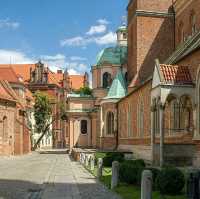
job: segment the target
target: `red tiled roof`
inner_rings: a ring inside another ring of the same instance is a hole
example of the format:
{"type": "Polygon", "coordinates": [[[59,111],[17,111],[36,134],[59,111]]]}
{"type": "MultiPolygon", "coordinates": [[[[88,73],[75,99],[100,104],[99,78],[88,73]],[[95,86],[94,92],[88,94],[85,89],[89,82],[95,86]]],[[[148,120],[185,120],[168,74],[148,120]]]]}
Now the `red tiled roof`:
{"type": "Polygon", "coordinates": [[[188,67],[186,66],[170,65],[160,64],[160,70],[162,74],[164,79],[164,83],[183,84],[191,84],[193,83],[191,75],[188,67]]]}
{"type": "Polygon", "coordinates": [[[2,80],[0,80],[0,98],[6,100],[12,101],[16,101],[14,97],[11,95],[7,89],[8,88],[4,85],[7,84],[6,81],[2,80]]]}
{"type": "Polygon", "coordinates": [[[84,87],[84,75],[69,75],[70,83],[71,88],[76,90],[82,88],[80,87],[84,87]]]}
{"type": "Polygon", "coordinates": [[[3,67],[12,67],[14,71],[17,75],[17,76],[21,76],[22,77],[24,82],[28,82],[30,79],[30,71],[31,67],[33,69],[35,68],[35,64],[6,64],[8,65],[4,64],[0,64],[0,68],[3,67]]]}
{"type": "Polygon", "coordinates": [[[2,80],[6,80],[10,83],[23,83],[23,81],[20,81],[19,78],[15,72],[12,67],[8,66],[9,67],[0,67],[0,79],[2,80]]]}

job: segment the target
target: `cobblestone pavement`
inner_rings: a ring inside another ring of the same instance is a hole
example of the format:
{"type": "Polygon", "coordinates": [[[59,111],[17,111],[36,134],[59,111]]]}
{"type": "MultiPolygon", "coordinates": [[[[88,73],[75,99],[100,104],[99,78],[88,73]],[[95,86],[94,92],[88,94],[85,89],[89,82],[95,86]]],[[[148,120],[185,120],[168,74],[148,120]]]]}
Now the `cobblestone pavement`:
{"type": "Polygon", "coordinates": [[[71,161],[67,154],[43,154],[33,153],[33,154],[20,157],[0,157],[0,199],[120,199],[120,197],[113,193],[109,191],[101,184],[95,180],[93,176],[86,171],[79,163],[71,161]]]}

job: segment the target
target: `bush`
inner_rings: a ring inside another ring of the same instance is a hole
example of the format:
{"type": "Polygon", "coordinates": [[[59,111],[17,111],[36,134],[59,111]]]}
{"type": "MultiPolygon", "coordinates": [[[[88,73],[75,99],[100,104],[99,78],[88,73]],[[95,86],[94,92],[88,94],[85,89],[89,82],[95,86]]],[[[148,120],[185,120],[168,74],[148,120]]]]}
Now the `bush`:
{"type": "Polygon", "coordinates": [[[175,168],[165,168],[161,170],[158,176],[156,181],[157,187],[160,192],[160,193],[165,194],[174,195],[178,194],[182,191],[185,184],[185,180],[184,175],[179,169],[175,168]]]}
{"type": "Polygon", "coordinates": [[[112,166],[112,162],[115,161],[121,162],[124,161],[124,154],[120,152],[108,152],[110,153],[106,153],[106,155],[103,159],[103,165],[106,167],[110,167],[112,166]]]}
{"type": "Polygon", "coordinates": [[[145,164],[144,161],[140,160],[127,160],[120,164],[119,175],[121,183],[122,182],[124,182],[130,184],[135,184],[140,185],[141,181],[141,178],[142,172],[145,168],[145,164]]]}
{"type": "Polygon", "coordinates": [[[153,181],[153,190],[157,190],[157,188],[156,181],[160,173],[160,170],[156,168],[148,168],[148,171],[149,169],[152,173],[153,181]]]}

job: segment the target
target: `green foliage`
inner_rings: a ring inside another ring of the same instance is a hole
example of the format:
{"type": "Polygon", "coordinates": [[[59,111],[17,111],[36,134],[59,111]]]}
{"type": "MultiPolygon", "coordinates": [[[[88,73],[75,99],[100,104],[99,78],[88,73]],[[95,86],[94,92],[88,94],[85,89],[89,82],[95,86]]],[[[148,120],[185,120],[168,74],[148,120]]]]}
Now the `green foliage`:
{"type": "Polygon", "coordinates": [[[44,129],[47,123],[50,120],[52,112],[52,108],[50,102],[50,101],[47,95],[41,92],[36,92],[35,95],[35,96],[34,115],[36,124],[36,129],[38,133],[41,133],[44,129]]]}
{"type": "Polygon", "coordinates": [[[123,182],[130,184],[133,184],[140,185],[141,181],[141,176],[142,172],[145,168],[145,164],[144,161],[140,160],[127,160],[123,162],[120,165],[119,173],[120,181],[123,182]]]}
{"type": "Polygon", "coordinates": [[[90,95],[92,94],[92,90],[88,87],[82,87],[78,90],[74,92],[77,94],[88,95],[90,95]]]}
{"type": "Polygon", "coordinates": [[[163,194],[168,194],[172,195],[179,194],[183,189],[185,184],[185,180],[184,175],[180,170],[176,168],[169,167],[167,168],[163,168],[160,172],[160,173],[157,178],[156,183],[159,191],[163,194]]]}
{"type": "Polygon", "coordinates": [[[106,153],[106,155],[103,159],[103,165],[107,167],[111,167],[112,166],[112,162],[115,161],[121,162],[124,161],[124,154],[120,152],[110,152],[106,153]]]}
{"type": "Polygon", "coordinates": [[[156,181],[160,173],[160,170],[156,168],[148,168],[148,170],[151,170],[153,179],[153,190],[157,190],[156,181]]]}

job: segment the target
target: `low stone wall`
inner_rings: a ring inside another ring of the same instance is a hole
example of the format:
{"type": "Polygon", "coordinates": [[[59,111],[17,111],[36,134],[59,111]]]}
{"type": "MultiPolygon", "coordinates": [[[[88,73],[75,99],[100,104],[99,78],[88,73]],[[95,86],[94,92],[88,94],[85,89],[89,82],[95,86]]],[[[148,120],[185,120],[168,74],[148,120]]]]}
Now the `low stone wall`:
{"type": "Polygon", "coordinates": [[[87,149],[77,148],[73,148],[70,153],[71,157],[76,161],[79,161],[80,159],[80,154],[83,153],[88,154],[92,154],[96,152],[96,149],[87,149]]]}

